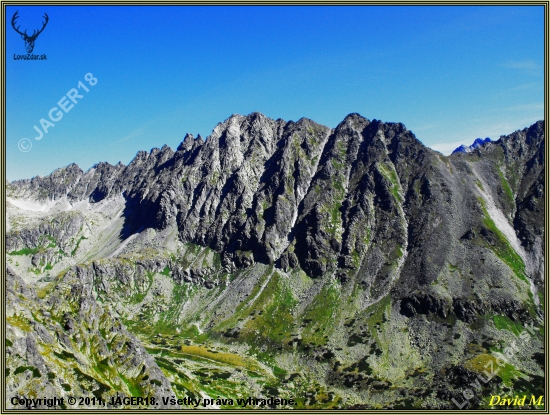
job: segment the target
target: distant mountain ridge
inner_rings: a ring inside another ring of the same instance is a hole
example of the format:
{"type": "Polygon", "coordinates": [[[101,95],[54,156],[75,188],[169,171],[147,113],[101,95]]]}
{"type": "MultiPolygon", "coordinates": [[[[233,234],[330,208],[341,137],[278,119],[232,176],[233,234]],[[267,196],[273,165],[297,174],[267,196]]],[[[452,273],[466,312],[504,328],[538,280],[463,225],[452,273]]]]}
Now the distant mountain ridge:
{"type": "Polygon", "coordinates": [[[484,139],[478,138],[474,141],[472,145],[468,146],[464,145],[464,144],[455,149],[452,154],[457,153],[469,153],[478,148],[481,147],[486,144],[492,142],[492,141],[488,136],[484,139]]]}

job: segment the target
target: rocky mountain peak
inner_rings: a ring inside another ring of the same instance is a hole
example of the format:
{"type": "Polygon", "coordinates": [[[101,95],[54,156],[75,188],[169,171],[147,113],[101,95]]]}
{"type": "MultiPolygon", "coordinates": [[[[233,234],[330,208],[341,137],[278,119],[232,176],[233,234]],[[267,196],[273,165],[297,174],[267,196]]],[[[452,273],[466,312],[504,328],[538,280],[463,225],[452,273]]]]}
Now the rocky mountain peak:
{"type": "Polygon", "coordinates": [[[473,143],[473,144],[469,146],[465,145],[464,144],[455,149],[452,154],[457,153],[470,153],[476,149],[483,147],[486,143],[490,143],[493,141],[488,137],[484,138],[486,139],[476,138],[473,143]]]}
{"type": "Polygon", "coordinates": [[[184,139],[179,145],[177,148],[178,153],[179,152],[183,151],[185,152],[190,150],[193,146],[195,140],[193,135],[189,133],[187,133],[184,138],[184,139]]]}

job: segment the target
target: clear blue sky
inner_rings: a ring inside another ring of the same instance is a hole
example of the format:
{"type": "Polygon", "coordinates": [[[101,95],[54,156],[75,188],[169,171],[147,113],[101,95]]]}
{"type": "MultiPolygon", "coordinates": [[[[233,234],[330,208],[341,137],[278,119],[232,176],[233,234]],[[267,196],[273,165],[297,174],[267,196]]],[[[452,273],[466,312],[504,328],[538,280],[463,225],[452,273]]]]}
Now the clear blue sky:
{"type": "Polygon", "coordinates": [[[244,114],[259,111],[270,117],[291,120],[306,117],[333,128],[349,113],[356,112],[370,119],[404,123],[425,144],[446,154],[461,143],[470,144],[477,137],[497,138],[543,119],[544,81],[544,26],[543,7],[525,6],[452,6],[353,6],[298,7],[294,6],[158,6],[23,6],[7,8],[7,125],[7,178],[11,180],[49,174],[54,169],[75,162],[85,170],[100,161],[128,163],[138,151],[169,144],[174,150],[187,132],[208,136],[217,123],[235,113],[244,114]],[[79,80],[90,89],[77,102],[38,142],[34,128],[71,88],[77,88],[79,80]],[[25,43],[10,25],[14,11],[19,10],[18,24],[29,32],[41,26],[43,13],[49,14],[49,24],[36,40],[34,54],[47,56],[47,61],[14,60],[14,55],[25,55],[25,43]],[[28,138],[33,148],[26,153],[17,149],[20,139],[28,138]],[[83,78],[90,71],[99,82],[91,87],[83,78]]]}

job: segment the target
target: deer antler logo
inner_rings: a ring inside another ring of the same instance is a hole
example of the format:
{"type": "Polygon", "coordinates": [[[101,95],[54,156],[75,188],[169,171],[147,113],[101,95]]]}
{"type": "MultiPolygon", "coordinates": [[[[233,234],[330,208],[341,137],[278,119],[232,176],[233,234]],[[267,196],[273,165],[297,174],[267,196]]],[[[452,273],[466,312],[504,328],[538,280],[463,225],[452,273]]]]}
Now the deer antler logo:
{"type": "Polygon", "coordinates": [[[40,33],[44,30],[49,20],[48,16],[45,12],[44,17],[45,20],[41,29],[39,30],[34,30],[32,35],[30,37],[27,33],[26,29],[24,33],[19,30],[20,25],[16,27],[16,20],[18,17],[18,11],[16,11],[12,18],[11,24],[14,29],[17,33],[21,35],[21,36],[25,42],[25,47],[28,54],[33,52],[35,42],[40,33]]]}

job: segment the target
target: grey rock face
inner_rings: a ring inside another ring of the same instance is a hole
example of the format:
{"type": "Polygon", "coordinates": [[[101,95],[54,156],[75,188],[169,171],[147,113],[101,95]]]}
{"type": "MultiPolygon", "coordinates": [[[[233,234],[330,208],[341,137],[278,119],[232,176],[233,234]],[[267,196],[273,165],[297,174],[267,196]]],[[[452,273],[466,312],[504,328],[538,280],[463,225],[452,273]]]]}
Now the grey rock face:
{"type": "MultiPolygon", "coordinates": [[[[351,114],[333,130],[305,119],[294,122],[270,119],[256,112],[247,116],[234,115],[218,125],[206,142],[188,134],[175,153],[167,146],[147,152],[140,151],[128,166],[101,163],[84,173],[74,164],[45,177],[11,183],[12,192],[21,195],[34,194],[37,198],[99,201],[111,195],[122,194],[126,200],[123,238],[149,227],[160,229],[173,225],[179,229],[180,240],[210,247],[221,254],[226,267],[246,267],[255,262],[276,263],[285,268],[298,265],[312,277],[319,277],[327,272],[335,272],[342,281],[360,277],[376,298],[401,273],[403,285],[408,280],[425,285],[434,281],[444,264],[453,257],[457,242],[470,229],[485,229],[474,183],[480,178],[487,181],[492,200],[513,220],[513,227],[532,259],[533,276],[541,281],[543,241],[542,205],[537,205],[543,196],[544,138],[542,122],[486,146],[480,146],[475,154],[456,154],[446,160],[423,145],[401,124],[385,123],[351,114]],[[474,173],[467,156],[482,160],[474,173]]],[[[34,237],[24,234],[8,236],[9,249],[37,245],[37,235],[55,231],[41,229],[34,237]]]]}

